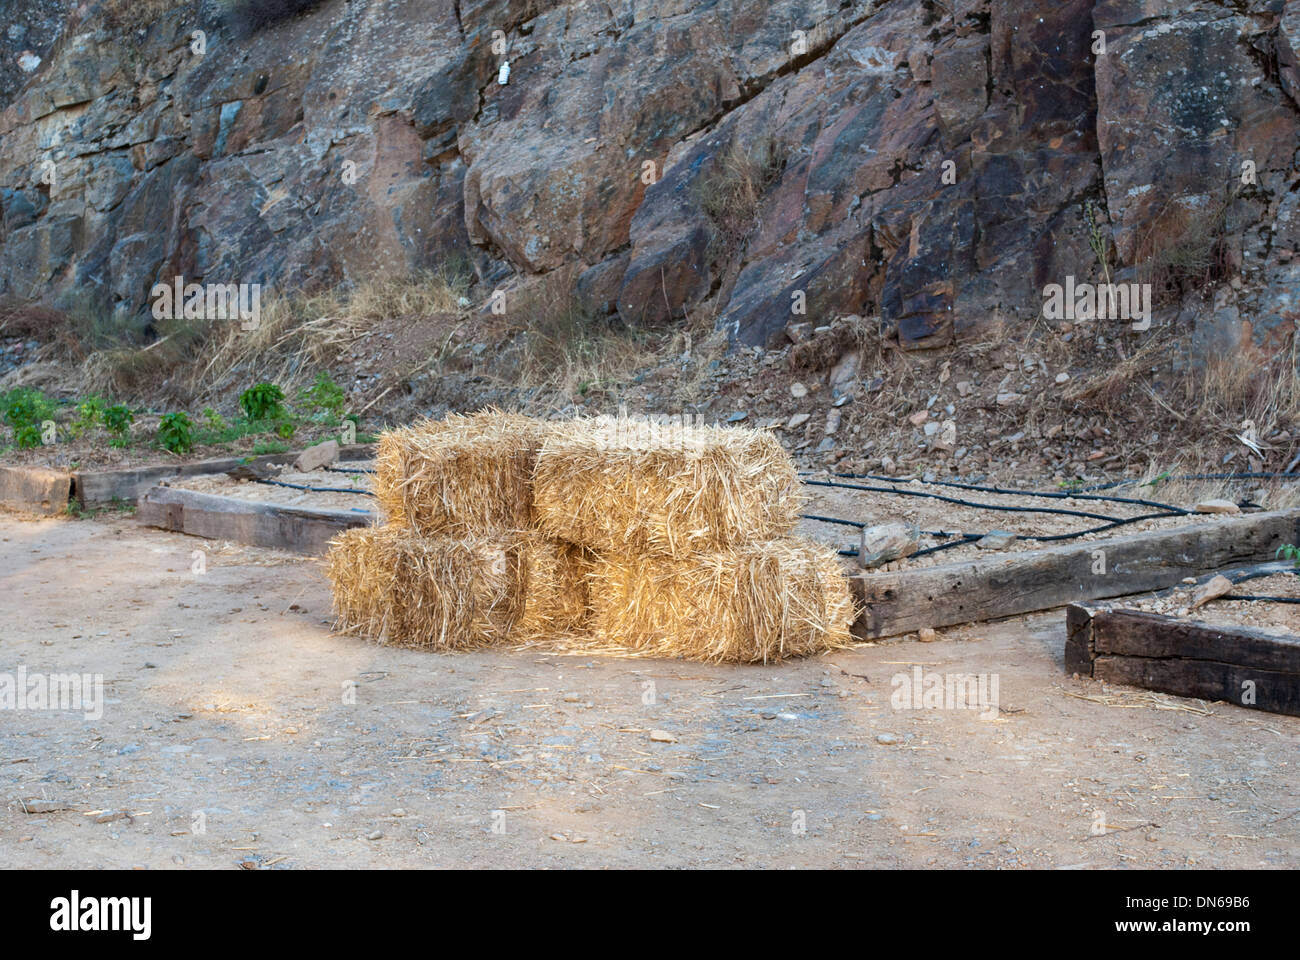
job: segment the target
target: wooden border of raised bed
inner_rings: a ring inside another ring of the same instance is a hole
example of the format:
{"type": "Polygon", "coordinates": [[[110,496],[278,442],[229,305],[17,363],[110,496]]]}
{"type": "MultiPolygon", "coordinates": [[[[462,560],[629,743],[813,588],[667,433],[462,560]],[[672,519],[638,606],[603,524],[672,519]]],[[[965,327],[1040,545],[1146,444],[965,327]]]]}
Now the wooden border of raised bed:
{"type": "Polygon", "coordinates": [[[159,486],[151,489],[138,501],[136,521],[144,525],[205,538],[231,541],[310,555],[324,555],[330,539],[342,530],[373,524],[375,517],[372,513],[309,508],[266,503],[204,493],[180,488],[159,486]]]}
{"type": "Polygon", "coordinates": [[[65,511],[69,502],[73,476],[66,472],[47,468],[22,466],[0,466],[0,505],[9,508],[44,514],[57,514],[65,511]]]}
{"type": "Polygon", "coordinates": [[[1300,638],[1252,628],[1212,625],[1197,621],[1132,610],[1071,604],[1067,609],[1066,671],[1095,679],[1141,687],[1180,696],[1230,702],[1244,707],[1300,717],[1300,638]]]}
{"type": "MultiPolygon", "coordinates": [[[[225,458],[187,463],[165,464],[105,471],[79,471],[73,474],[71,496],[84,507],[103,506],[115,503],[134,503],[149,490],[164,480],[176,477],[224,473],[242,464],[263,465],[274,463],[292,463],[302,451],[293,451],[278,454],[262,455],[250,458],[225,458]]],[[[355,444],[341,447],[339,461],[356,461],[374,458],[375,446],[366,444],[355,444]]]]}
{"type": "Polygon", "coordinates": [[[935,566],[876,573],[851,573],[850,584],[864,612],[853,628],[855,637],[864,640],[900,635],[921,629],[985,621],[1082,602],[1157,590],[1178,584],[1182,579],[1229,566],[1273,559],[1280,545],[1300,542],[1300,510],[1285,510],[1203,521],[1180,527],[1014,553],[999,554],[935,566]],[[1099,552],[1103,555],[1105,573],[1096,573],[1099,552]]]}

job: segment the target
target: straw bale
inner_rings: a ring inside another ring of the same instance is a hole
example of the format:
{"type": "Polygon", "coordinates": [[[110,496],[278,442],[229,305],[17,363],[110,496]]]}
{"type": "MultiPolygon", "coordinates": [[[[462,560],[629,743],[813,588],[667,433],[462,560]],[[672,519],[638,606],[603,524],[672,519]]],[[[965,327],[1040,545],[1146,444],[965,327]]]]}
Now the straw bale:
{"type": "Polygon", "coordinates": [[[372,641],[392,645],[445,650],[469,649],[495,643],[526,640],[548,631],[575,629],[587,615],[588,605],[584,575],[588,562],[580,549],[530,532],[455,538],[439,536],[427,537],[392,524],[346,531],[333,540],[327,560],[327,575],[331,581],[340,629],[352,630],[372,641]]]}
{"type": "Polygon", "coordinates": [[[793,530],[803,499],[793,463],[773,434],[763,430],[657,423],[640,419],[601,417],[551,425],[536,461],[533,490],[538,526],[552,536],[611,554],[637,553],[676,556],[781,537],[793,530]]]}
{"type": "Polygon", "coordinates": [[[428,420],[382,434],[378,442],[374,487],[375,499],[391,523],[409,525],[424,534],[471,535],[485,531],[528,528],[533,522],[531,476],[546,425],[533,418],[489,409],[469,416],[450,414],[441,421],[428,420]]]}
{"type": "Polygon", "coordinates": [[[595,559],[589,578],[593,633],[597,643],[616,644],[657,655],[708,661],[771,662],[847,646],[856,611],[841,564],[834,550],[808,540],[784,538],[680,558],[622,555],[595,559]]]}

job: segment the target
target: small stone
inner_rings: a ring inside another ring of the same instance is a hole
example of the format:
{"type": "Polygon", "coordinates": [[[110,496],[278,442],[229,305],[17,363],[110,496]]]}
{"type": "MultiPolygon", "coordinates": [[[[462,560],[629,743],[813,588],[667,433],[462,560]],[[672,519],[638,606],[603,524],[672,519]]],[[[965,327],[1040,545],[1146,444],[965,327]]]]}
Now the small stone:
{"type": "Polygon", "coordinates": [[[801,426],[809,420],[812,415],[805,413],[798,413],[791,416],[786,425],[786,430],[793,430],[801,426]]]}
{"type": "Polygon", "coordinates": [[[885,745],[891,745],[899,743],[898,737],[892,734],[886,733],[881,733],[876,736],[877,743],[885,745]]]}
{"type": "Polygon", "coordinates": [[[393,817],[398,818],[405,817],[406,811],[402,808],[396,808],[391,811],[390,815],[393,817]]]}
{"type": "Polygon", "coordinates": [[[674,743],[678,742],[678,738],[674,735],[666,731],[660,730],[653,730],[650,734],[650,738],[651,742],[669,743],[674,743]]]}
{"type": "Polygon", "coordinates": [[[833,409],[828,412],[826,423],[824,430],[824,434],[828,436],[835,434],[840,426],[842,415],[841,411],[837,409],[833,409]]]}
{"type": "Polygon", "coordinates": [[[940,429],[940,424],[935,421],[929,421],[924,424],[923,431],[925,436],[930,437],[935,435],[940,429]]]}
{"type": "Polygon", "coordinates": [[[1223,575],[1217,575],[1200,587],[1194,593],[1191,609],[1195,609],[1232,591],[1234,584],[1223,575]]]}
{"type": "Polygon", "coordinates": [[[976,542],[976,546],[981,549],[998,551],[1007,549],[1016,541],[1016,534],[1002,530],[994,530],[982,537],[976,542]]]}
{"type": "Polygon", "coordinates": [[[1229,500],[1223,499],[1211,499],[1197,504],[1195,508],[1196,512],[1201,513],[1228,514],[1235,514],[1240,513],[1240,507],[1235,503],[1229,500]]]}
{"type": "Polygon", "coordinates": [[[1066,383],[1071,379],[1069,373],[1062,372],[1055,376],[1055,383],[1060,384],[1066,383]]]}
{"type": "Polygon", "coordinates": [[[376,830],[367,835],[367,839],[372,841],[376,841],[381,839],[384,837],[384,833],[382,831],[376,830]]]}
{"type": "Polygon", "coordinates": [[[735,411],[728,417],[726,422],[731,423],[739,422],[744,420],[749,416],[747,411],[735,411]]]}
{"type": "Polygon", "coordinates": [[[907,419],[910,424],[914,426],[919,426],[929,419],[929,413],[928,409],[924,409],[909,415],[907,419]]]}
{"type": "Polygon", "coordinates": [[[962,381],[956,382],[956,387],[960,397],[965,397],[969,395],[972,389],[972,384],[968,381],[962,381]]]}
{"type": "Polygon", "coordinates": [[[996,401],[997,405],[1002,406],[1007,406],[1021,403],[1025,399],[1023,395],[1016,393],[1005,392],[997,394],[996,401]]]}
{"type": "Polygon", "coordinates": [[[301,472],[311,472],[319,469],[336,461],[339,456],[339,443],[333,439],[310,447],[303,451],[294,462],[294,470],[301,472]]]}
{"type": "Polygon", "coordinates": [[[910,556],[918,549],[920,532],[918,527],[899,523],[891,523],[862,528],[859,546],[859,565],[865,568],[875,567],[910,556]]]}
{"type": "Polygon", "coordinates": [[[796,399],[800,399],[808,395],[808,388],[801,382],[797,381],[791,384],[790,389],[791,396],[796,399]]]}
{"type": "Polygon", "coordinates": [[[921,628],[918,632],[918,640],[925,643],[934,642],[937,638],[936,631],[932,628],[921,628]]]}
{"type": "Polygon", "coordinates": [[[28,814],[42,814],[71,809],[69,805],[62,802],[32,798],[21,801],[21,808],[28,814]]]}
{"type": "Polygon", "coordinates": [[[809,339],[812,333],[812,324],[809,322],[792,322],[785,327],[785,333],[790,342],[796,344],[801,343],[809,339]]]}

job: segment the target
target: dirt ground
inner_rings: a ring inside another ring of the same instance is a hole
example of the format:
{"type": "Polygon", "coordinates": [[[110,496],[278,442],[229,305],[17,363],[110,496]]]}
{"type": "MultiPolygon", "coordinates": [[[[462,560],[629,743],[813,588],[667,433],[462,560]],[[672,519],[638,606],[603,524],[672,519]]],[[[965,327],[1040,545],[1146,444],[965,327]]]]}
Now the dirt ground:
{"type": "Polygon", "coordinates": [[[0,712],[0,862],[9,867],[682,867],[1300,867],[1300,720],[1074,679],[1062,674],[1063,612],[942,631],[938,642],[879,644],[776,667],[736,667],[497,650],[451,656],[375,647],[330,631],[329,591],[315,561],[139,528],[130,518],[31,520],[0,514],[0,585],[6,628],[0,636],[0,671],[102,673],[106,698],[101,720],[86,720],[80,712],[20,710],[0,712]],[[893,708],[893,678],[914,669],[997,676],[999,710],[893,708]],[[67,809],[25,813],[34,798],[67,809]]]}

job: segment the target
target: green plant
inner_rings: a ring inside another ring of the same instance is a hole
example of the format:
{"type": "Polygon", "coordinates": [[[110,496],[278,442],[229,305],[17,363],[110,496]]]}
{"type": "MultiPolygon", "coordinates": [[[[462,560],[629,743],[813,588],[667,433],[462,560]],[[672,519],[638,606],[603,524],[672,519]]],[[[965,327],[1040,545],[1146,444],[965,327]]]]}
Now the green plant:
{"type": "Polygon", "coordinates": [[[128,406],[121,404],[116,404],[105,409],[102,415],[104,425],[119,441],[126,440],[131,426],[134,421],[134,415],[128,406]]]}
{"type": "Polygon", "coordinates": [[[29,424],[15,428],[14,437],[15,446],[20,449],[36,448],[42,445],[42,436],[40,426],[29,424]]]}
{"type": "Polygon", "coordinates": [[[1286,544],[1278,548],[1275,556],[1276,558],[1289,560],[1293,562],[1293,567],[1300,571],[1300,547],[1293,544],[1286,544]]]}
{"type": "Polygon", "coordinates": [[[176,454],[187,454],[194,446],[194,435],[193,424],[185,412],[171,412],[161,418],[157,432],[157,442],[165,449],[176,454]]]}
{"type": "Polygon", "coordinates": [[[0,406],[3,410],[3,419],[16,430],[23,427],[34,426],[39,430],[40,424],[53,416],[56,408],[55,401],[36,390],[28,388],[17,388],[4,395],[0,400],[0,406]]]}
{"type": "Polygon", "coordinates": [[[211,431],[219,433],[228,429],[228,424],[225,418],[212,407],[205,407],[202,411],[202,415],[204,419],[206,428],[211,431]]]}
{"type": "Polygon", "coordinates": [[[270,383],[262,382],[244,391],[239,398],[239,404],[247,419],[251,421],[272,419],[276,420],[281,419],[285,414],[283,402],[284,394],[280,387],[270,383]]]}
{"type": "Polygon", "coordinates": [[[1104,230],[1098,223],[1097,208],[1092,200],[1087,200],[1084,206],[1084,212],[1089,234],[1089,243],[1102,269],[1107,284],[1111,284],[1111,271],[1108,258],[1109,242],[1104,230]]]}
{"type": "Polygon", "coordinates": [[[311,385],[299,391],[299,400],[312,408],[329,414],[336,418],[341,417],[346,400],[345,392],[332,380],[327,371],[320,371],[311,385]]]}
{"type": "Polygon", "coordinates": [[[291,438],[295,432],[295,426],[291,421],[285,420],[279,423],[276,428],[276,434],[280,437],[287,440],[291,438]]]}
{"type": "Polygon", "coordinates": [[[253,454],[257,456],[284,453],[289,449],[287,444],[274,441],[258,441],[253,448],[253,454]]]}
{"type": "Polygon", "coordinates": [[[73,437],[77,437],[103,423],[103,418],[105,410],[105,401],[99,395],[91,395],[76,406],[76,418],[69,426],[69,432],[73,437]]]}

